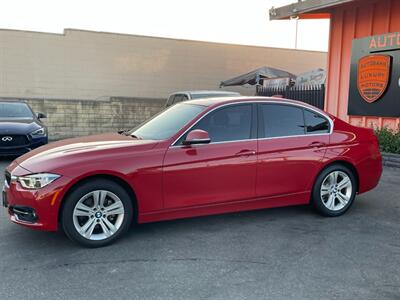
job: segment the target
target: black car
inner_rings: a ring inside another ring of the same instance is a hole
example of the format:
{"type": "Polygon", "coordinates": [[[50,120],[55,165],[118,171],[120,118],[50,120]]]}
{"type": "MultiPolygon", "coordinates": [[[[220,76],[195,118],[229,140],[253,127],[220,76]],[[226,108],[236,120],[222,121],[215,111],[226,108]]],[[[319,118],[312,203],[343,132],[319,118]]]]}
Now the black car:
{"type": "Polygon", "coordinates": [[[35,114],[29,105],[25,102],[0,100],[0,156],[16,156],[21,155],[33,149],[48,143],[48,135],[47,128],[41,121],[42,118],[46,118],[46,115],[42,113],[35,114]]]}

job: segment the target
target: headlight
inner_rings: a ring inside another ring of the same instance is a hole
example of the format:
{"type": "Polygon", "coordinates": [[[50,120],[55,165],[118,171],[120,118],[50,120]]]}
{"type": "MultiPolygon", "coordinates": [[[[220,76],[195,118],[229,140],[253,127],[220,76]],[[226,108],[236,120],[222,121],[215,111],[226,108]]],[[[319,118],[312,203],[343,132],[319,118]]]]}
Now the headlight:
{"type": "Polygon", "coordinates": [[[34,174],[23,176],[14,176],[16,177],[12,178],[21,184],[23,188],[30,189],[39,189],[44,187],[60,177],[60,175],[48,173],[37,173],[39,174],[34,174]]]}
{"type": "Polygon", "coordinates": [[[47,133],[46,132],[45,128],[40,128],[30,133],[31,136],[34,137],[39,137],[46,136],[47,133]]]}

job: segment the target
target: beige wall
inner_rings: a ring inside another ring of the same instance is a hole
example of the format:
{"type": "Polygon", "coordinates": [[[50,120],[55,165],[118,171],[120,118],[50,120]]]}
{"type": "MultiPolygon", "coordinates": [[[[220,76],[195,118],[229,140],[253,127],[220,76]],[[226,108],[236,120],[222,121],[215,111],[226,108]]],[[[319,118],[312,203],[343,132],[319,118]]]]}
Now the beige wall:
{"type": "Polygon", "coordinates": [[[47,114],[47,118],[41,120],[48,126],[49,140],[57,140],[71,137],[112,132],[134,128],[164,108],[165,103],[165,99],[135,98],[111,97],[110,99],[104,100],[79,100],[47,99],[29,99],[25,100],[33,109],[36,112],[43,112],[47,114]]]}
{"type": "MultiPolygon", "coordinates": [[[[18,97],[77,99],[107,99],[111,96],[165,98],[168,94],[177,90],[204,89],[217,89],[220,81],[243,73],[264,65],[284,69],[293,73],[298,73],[315,68],[325,68],[327,53],[271,48],[233,45],[117,34],[71,30],[65,30],[64,34],[54,34],[8,30],[0,30],[0,97],[18,97]]],[[[238,89],[244,94],[254,94],[254,89],[238,89]]]]}

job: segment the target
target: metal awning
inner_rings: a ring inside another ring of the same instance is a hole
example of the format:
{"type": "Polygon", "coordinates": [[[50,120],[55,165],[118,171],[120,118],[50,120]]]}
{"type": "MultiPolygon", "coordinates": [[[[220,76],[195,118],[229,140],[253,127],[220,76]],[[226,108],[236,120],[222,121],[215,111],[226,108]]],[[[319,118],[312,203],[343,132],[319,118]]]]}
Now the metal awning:
{"type": "MultiPolygon", "coordinates": [[[[288,5],[277,8],[272,7],[269,12],[270,20],[278,20],[292,18],[301,15],[315,12],[318,13],[327,13],[329,8],[351,2],[356,0],[302,0],[304,1],[299,0],[298,2],[288,5]]],[[[318,14],[316,15],[321,17],[324,15],[318,14]]]]}
{"type": "Polygon", "coordinates": [[[282,78],[295,79],[296,77],[295,75],[286,71],[270,67],[263,67],[259,68],[250,72],[232,78],[221,82],[219,87],[230,86],[241,86],[247,84],[253,85],[260,84],[260,81],[265,78],[282,78]]]}

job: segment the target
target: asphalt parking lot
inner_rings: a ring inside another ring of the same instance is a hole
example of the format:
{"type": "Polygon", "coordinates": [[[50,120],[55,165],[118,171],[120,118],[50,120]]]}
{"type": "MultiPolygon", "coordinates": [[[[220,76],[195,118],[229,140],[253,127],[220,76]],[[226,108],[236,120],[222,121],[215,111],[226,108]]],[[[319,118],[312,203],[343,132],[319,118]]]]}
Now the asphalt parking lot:
{"type": "MultiPolygon", "coordinates": [[[[88,298],[105,299],[283,299],[400,299],[400,170],[386,168],[379,186],[373,191],[358,197],[352,209],[344,216],[337,218],[322,218],[307,207],[282,208],[140,225],[135,228],[121,241],[106,248],[94,249],[82,248],[71,242],[61,233],[49,233],[30,230],[9,222],[5,209],[0,211],[0,299],[84,299],[88,298]]],[[[1,183],[3,183],[3,170],[10,161],[0,160],[1,183]]]]}

